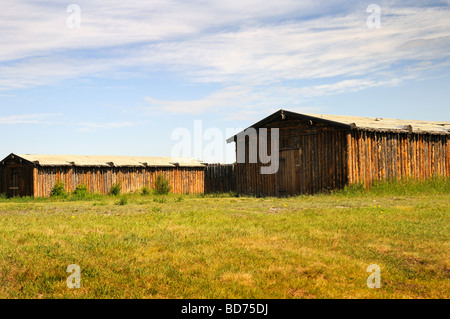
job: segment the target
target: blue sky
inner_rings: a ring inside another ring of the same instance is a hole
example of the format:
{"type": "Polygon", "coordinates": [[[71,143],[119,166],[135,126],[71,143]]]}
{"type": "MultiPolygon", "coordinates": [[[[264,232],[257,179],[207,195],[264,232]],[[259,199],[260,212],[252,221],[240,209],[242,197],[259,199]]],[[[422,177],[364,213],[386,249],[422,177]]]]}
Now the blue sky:
{"type": "MultiPolygon", "coordinates": [[[[450,1],[301,1],[297,0],[185,1],[166,0],[140,1],[30,1],[16,0],[2,6],[0,18],[0,158],[10,153],[169,156],[177,141],[171,139],[172,132],[181,126],[193,132],[194,120],[202,120],[203,128],[219,128],[223,133],[224,150],[227,128],[244,128],[281,108],[298,112],[446,121],[450,121],[450,1]],[[381,8],[380,28],[369,28],[366,22],[370,14],[365,10],[373,2],[381,8]],[[80,28],[69,28],[66,21],[73,13],[65,11],[70,3],[78,4],[80,10],[80,28]]],[[[232,162],[234,145],[228,145],[228,155],[221,158],[200,158],[206,161],[232,162]]]]}

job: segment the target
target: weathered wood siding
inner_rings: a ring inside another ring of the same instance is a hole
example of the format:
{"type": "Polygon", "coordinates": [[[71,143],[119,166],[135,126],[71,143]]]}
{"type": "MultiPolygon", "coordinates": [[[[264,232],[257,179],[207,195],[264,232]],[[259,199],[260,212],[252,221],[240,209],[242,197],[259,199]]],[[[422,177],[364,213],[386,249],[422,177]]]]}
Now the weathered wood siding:
{"type": "Polygon", "coordinates": [[[236,164],[208,164],[205,169],[205,193],[217,193],[236,192],[237,188],[236,181],[236,164]]]}
{"type": "Polygon", "coordinates": [[[128,167],[114,167],[110,168],[96,167],[38,167],[34,168],[34,196],[39,197],[46,197],[50,196],[52,188],[59,179],[65,183],[66,191],[71,192],[80,184],[85,184],[91,193],[95,193],[107,194],[110,190],[112,185],[117,182],[121,183],[123,193],[127,193],[139,190],[146,186],[154,189],[157,176],[161,174],[169,180],[171,188],[171,192],[178,194],[196,194],[204,192],[204,168],[200,167],[178,167],[174,168],[152,167],[144,168],[138,167],[134,168],[128,167]]]}
{"type": "MultiPolygon", "coordinates": [[[[273,121],[263,126],[267,128],[279,128],[279,171],[275,174],[261,174],[260,168],[267,165],[249,162],[249,153],[254,144],[250,141],[250,137],[246,137],[246,162],[237,164],[236,172],[238,193],[260,196],[281,196],[315,192],[342,187],[347,184],[346,139],[346,131],[323,123],[315,123],[308,120],[292,119],[287,118],[283,120],[273,121]]],[[[270,130],[268,130],[267,150],[262,150],[270,155],[270,130]]]]}
{"type": "MultiPolygon", "coordinates": [[[[260,196],[278,196],[311,193],[340,188],[346,185],[361,183],[367,188],[376,180],[409,177],[419,179],[423,179],[438,175],[443,176],[450,176],[450,135],[422,134],[403,132],[396,133],[355,129],[351,129],[332,124],[317,123],[309,120],[285,117],[285,119],[273,120],[263,125],[263,128],[279,128],[279,169],[277,173],[272,175],[262,175],[260,170],[263,165],[259,162],[250,164],[249,153],[255,147],[253,141],[257,140],[256,147],[259,147],[259,136],[246,138],[246,163],[238,163],[236,169],[238,193],[260,196]]],[[[268,136],[267,150],[270,149],[270,133],[268,136]]]]}
{"type": "Polygon", "coordinates": [[[357,130],[348,131],[347,140],[348,167],[349,165],[348,176],[349,184],[360,183],[367,187],[371,185],[373,181],[378,180],[400,178],[408,178],[425,179],[436,175],[445,176],[450,176],[450,139],[449,135],[441,135],[406,133],[397,133],[377,132],[357,130]]]}
{"type": "Polygon", "coordinates": [[[0,166],[0,193],[5,194],[12,197],[17,196],[33,196],[33,165],[28,165],[24,163],[18,158],[15,158],[11,158],[0,166]]]}

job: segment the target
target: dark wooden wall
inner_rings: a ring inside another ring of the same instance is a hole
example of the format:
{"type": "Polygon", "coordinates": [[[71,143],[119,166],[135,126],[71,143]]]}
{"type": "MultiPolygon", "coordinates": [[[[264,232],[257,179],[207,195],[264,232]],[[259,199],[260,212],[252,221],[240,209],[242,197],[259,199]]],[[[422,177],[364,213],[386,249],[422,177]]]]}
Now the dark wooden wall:
{"type": "Polygon", "coordinates": [[[39,197],[45,197],[50,196],[52,188],[59,179],[64,183],[68,192],[72,191],[80,184],[85,184],[91,193],[98,192],[96,193],[107,194],[114,183],[120,182],[122,186],[122,192],[126,193],[140,190],[146,186],[154,189],[157,175],[161,174],[169,180],[171,188],[171,192],[178,194],[196,194],[204,192],[204,167],[184,167],[168,168],[161,167],[149,168],[113,167],[115,168],[92,167],[36,167],[34,171],[34,179],[35,183],[34,196],[39,197]]]}
{"type": "Polygon", "coordinates": [[[34,168],[32,164],[27,164],[17,157],[12,158],[8,158],[8,160],[4,162],[4,164],[0,166],[0,193],[5,194],[12,197],[17,196],[33,196],[33,168],[34,168]]]}
{"type": "Polygon", "coordinates": [[[423,179],[438,175],[443,176],[450,176],[450,135],[439,135],[404,133],[373,132],[367,131],[353,130],[348,133],[347,139],[348,151],[347,149],[349,173],[348,178],[350,184],[360,183],[367,187],[371,185],[373,181],[378,180],[408,177],[419,179],[423,179]]]}
{"type": "MultiPolygon", "coordinates": [[[[346,131],[330,125],[297,119],[287,118],[270,122],[263,127],[268,128],[279,128],[280,144],[279,169],[276,174],[268,175],[261,174],[260,168],[267,165],[259,163],[249,163],[249,152],[252,145],[250,137],[246,139],[246,163],[237,163],[236,173],[238,193],[260,196],[280,196],[307,193],[315,193],[322,190],[340,188],[347,184],[346,137],[346,131]]],[[[270,155],[270,134],[268,134],[267,150],[270,155]]]]}
{"type": "Polygon", "coordinates": [[[205,193],[220,193],[235,192],[237,191],[236,178],[236,164],[208,164],[205,170],[205,193]]]}

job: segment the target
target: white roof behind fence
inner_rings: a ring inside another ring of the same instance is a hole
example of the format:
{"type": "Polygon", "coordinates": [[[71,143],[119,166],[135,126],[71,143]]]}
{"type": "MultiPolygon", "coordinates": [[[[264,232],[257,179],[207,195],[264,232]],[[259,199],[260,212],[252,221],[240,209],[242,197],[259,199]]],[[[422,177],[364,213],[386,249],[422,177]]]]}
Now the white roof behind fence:
{"type": "Polygon", "coordinates": [[[365,130],[386,131],[409,131],[416,133],[427,133],[450,134],[450,122],[438,121],[407,120],[399,119],[394,119],[351,116],[333,115],[316,114],[302,113],[302,114],[313,117],[350,125],[355,124],[357,128],[365,130]]]}
{"type": "Polygon", "coordinates": [[[97,167],[173,167],[177,166],[186,167],[204,167],[203,163],[194,159],[175,157],[149,157],[127,156],[101,156],[79,155],[40,155],[22,154],[17,156],[26,160],[42,166],[74,166],[97,167]]]}

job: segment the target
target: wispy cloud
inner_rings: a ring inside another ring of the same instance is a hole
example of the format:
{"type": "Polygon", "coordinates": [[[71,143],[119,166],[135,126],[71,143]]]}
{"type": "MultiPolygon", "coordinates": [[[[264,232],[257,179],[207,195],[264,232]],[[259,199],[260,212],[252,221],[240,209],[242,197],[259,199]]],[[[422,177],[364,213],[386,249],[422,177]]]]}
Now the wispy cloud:
{"type": "Polygon", "coordinates": [[[41,113],[39,114],[28,114],[16,115],[4,116],[0,116],[0,124],[8,125],[25,124],[50,124],[54,122],[49,119],[56,117],[61,116],[61,114],[53,113],[41,113]]]}
{"type": "Polygon", "coordinates": [[[256,99],[256,98],[249,88],[235,86],[233,87],[228,87],[213,93],[201,99],[189,100],[180,100],[180,101],[156,99],[149,97],[146,98],[147,102],[151,105],[151,108],[147,108],[147,111],[167,111],[173,113],[199,114],[207,111],[217,111],[223,108],[233,108],[256,99]]]}
{"type": "Polygon", "coordinates": [[[209,82],[271,83],[287,80],[326,78],[341,76],[350,76],[373,75],[381,71],[391,70],[395,63],[421,61],[434,61],[444,58],[449,59],[450,37],[450,21],[448,17],[449,11],[435,8],[425,9],[391,9],[391,17],[386,17],[381,29],[368,29],[365,25],[365,16],[357,13],[351,14],[344,17],[320,17],[313,20],[288,22],[274,25],[244,27],[236,31],[208,34],[189,41],[181,41],[147,46],[140,59],[145,64],[166,65],[175,69],[186,69],[195,80],[209,82]],[[417,40],[414,46],[410,44],[413,39],[417,40]]]}
{"type": "Polygon", "coordinates": [[[87,122],[80,122],[82,123],[78,123],[79,128],[78,129],[79,132],[94,132],[99,130],[108,129],[115,129],[135,126],[140,124],[142,123],[132,122],[109,122],[105,123],[87,122]]]}
{"type": "Polygon", "coordinates": [[[270,1],[244,0],[237,2],[226,2],[217,0],[199,1],[159,0],[143,3],[139,0],[119,1],[83,0],[75,1],[81,7],[81,29],[70,29],[65,25],[69,14],[60,1],[31,1],[18,0],[8,5],[8,10],[0,11],[0,31],[2,35],[2,50],[0,54],[0,61],[19,59],[52,53],[56,50],[73,50],[115,46],[141,42],[173,40],[208,32],[212,29],[242,25],[276,17],[297,17],[322,12],[332,4],[341,2],[336,0],[307,1],[287,0],[270,1]]]}
{"type": "MultiPolygon", "coordinates": [[[[178,113],[199,113],[226,108],[244,108],[249,112],[257,108],[269,109],[275,105],[290,103],[294,107],[305,107],[298,102],[316,96],[356,91],[379,86],[396,86],[407,80],[422,77],[429,71],[448,65],[450,58],[450,31],[449,6],[442,2],[438,7],[411,1],[400,2],[380,1],[382,18],[380,29],[369,29],[366,25],[366,6],[358,1],[304,1],[290,0],[268,1],[245,0],[237,2],[211,1],[152,1],[143,7],[141,1],[133,0],[125,2],[117,1],[78,1],[82,11],[81,29],[68,29],[65,24],[68,15],[59,3],[50,1],[42,2],[17,1],[6,11],[0,12],[0,89],[26,88],[84,76],[111,76],[119,72],[128,76],[145,76],[149,71],[160,70],[172,72],[191,83],[218,83],[223,89],[192,100],[172,101],[148,96],[146,100],[152,108],[178,113]],[[315,80],[315,85],[303,81],[315,80]]],[[[81,130],[100,129],[85,124],[81,130]]]]}
{"type": "Polygon", "coordinates": [[[227,115],[227,119],[241,119],[254,114],[269,113],[281,108],[286,108],[300,110],[304,112],[312,112],[319,111],[321,107],[314,107],[308,104],[315,97],[336,94],[347,92],[356,92],[370,87],[387,86],[395,86],[401,84],[404,79],[395,79],[377,81],[361,79],[344,80],[330,84],[310,86],[296,87],[276,85],[274,86],[231,86],[217,91],[202,98],[191,100],[164,100],[147,97],[146,100],[151,106],[143,109],[150,113],[167,112],[178,114],[200,114],[207,111],[211,112],[224,111],[227,115]]]}

